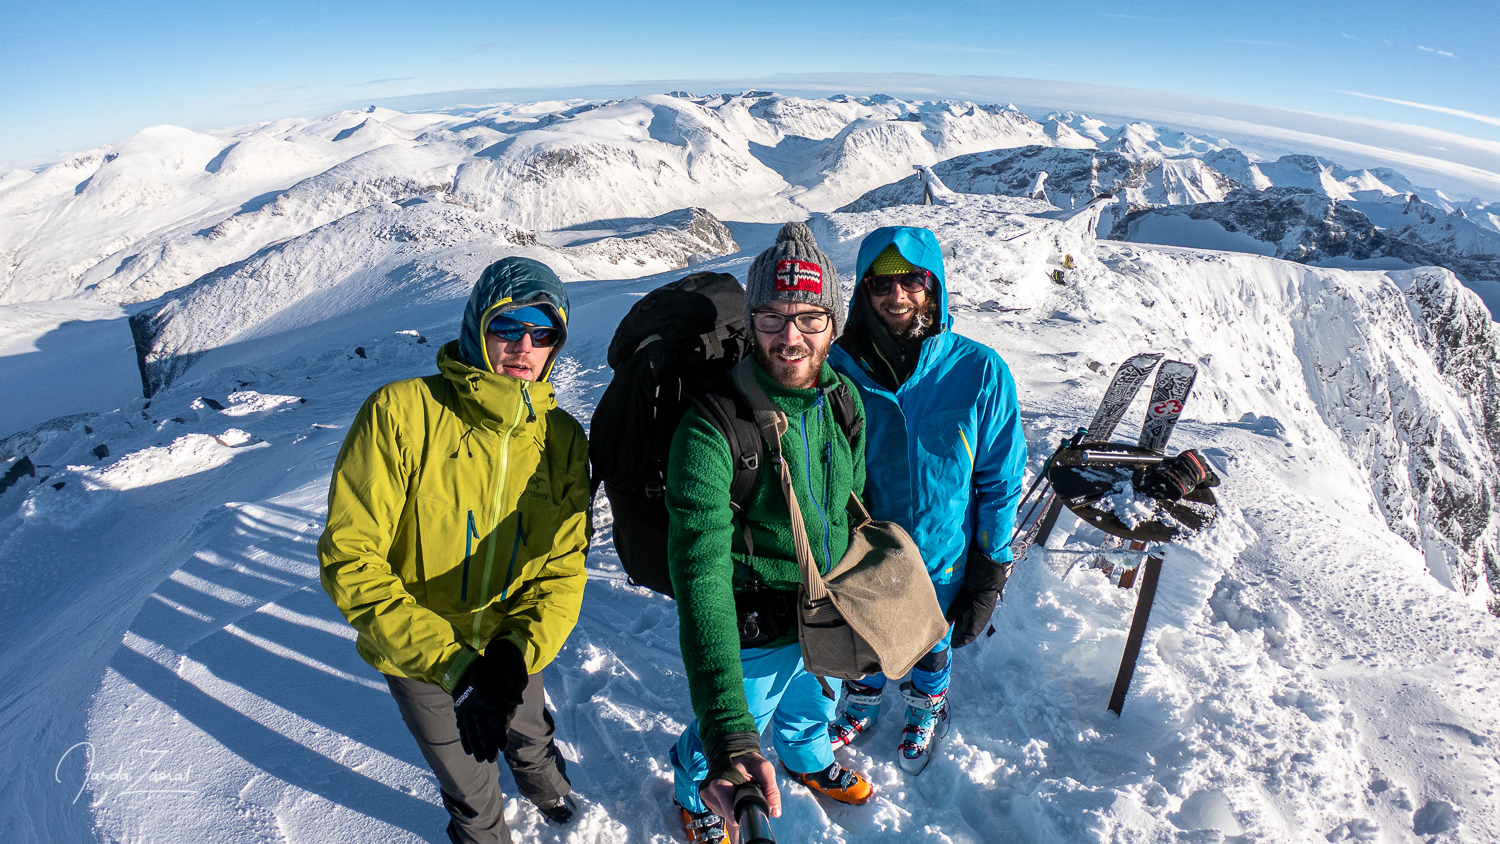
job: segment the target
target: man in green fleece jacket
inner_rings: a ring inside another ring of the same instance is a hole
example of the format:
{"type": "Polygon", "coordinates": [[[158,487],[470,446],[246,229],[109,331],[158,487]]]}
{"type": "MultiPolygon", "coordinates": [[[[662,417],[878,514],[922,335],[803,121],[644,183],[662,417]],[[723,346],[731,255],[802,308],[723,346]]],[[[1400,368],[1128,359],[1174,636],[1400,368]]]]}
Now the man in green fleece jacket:
{"type": "MultiPolygon", "coordinates": [[[[781,762],[791,778],[844,803],[865,803],[873,792],[866,778],[835,763],[825,724],[835,712],[818,679],[803,669],[794,616],[795,598],[801,579],[794,549],[789,510],[767,447],[762,443],[761,469],[738,520],[730,505],[734,458],[725,437],[696,410],[688,411],[671,445],[665,496],[669,512],[669,560],[680,620],[680,640],[696,721],[687,728],[671,751],[678,803],[689,842],[725,843],[733,829],[730,804],[734,787],[752,780],[761,785],[774,816],[779,814],[780,798],[772,766],[760,753],[759,735],[768,725],[781,762]]],[[[850,525],[845,506],[852,492],[863,491],[865,474],[864,435],[848,440],[834,417],[827,394],[838,387],[849,391],[859,418],[864,412],[851,385],[824,362],[833,340],[842,328],[842,296],[833,263],[818,249],[806,224],[792,223],[782,228],[773,246],[754,259],[747,276],[746,308],[754,333],[754,379],[789,421],[779,447],[790,471],[816,563],[826,573],[848,548],[850,525]]]]}

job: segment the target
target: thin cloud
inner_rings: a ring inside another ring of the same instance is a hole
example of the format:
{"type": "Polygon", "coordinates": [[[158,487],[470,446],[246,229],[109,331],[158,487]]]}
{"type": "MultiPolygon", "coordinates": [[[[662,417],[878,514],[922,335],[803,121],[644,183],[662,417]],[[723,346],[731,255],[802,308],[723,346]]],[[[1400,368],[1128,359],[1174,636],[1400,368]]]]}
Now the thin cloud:
{"type": "Polygon", "coordinates": [[[1428,47],[1420,45],[1416,48],[1420,51],[1435,53],[1448,58],[1455,58],[1455,53],[1428,47]]]}
{"type": "Polygon", "coordinates": [[[1493,125],[1500,126],[1500,117],[1489,116],[1447,107],[1391,98],[1352,91],[1336,91],[1338,93],[1405,106],[1469,119],[1493,125]]]}
{"type": "Polygon", "coordinates": [[[936,44],[905,42],[899,42],[898,46],[906,47],[923,50],[937,50],[967,53],[1010,55],[1021,55],[1021,53],[1011,50],[950,44],[936,44]]]}
{"type": "Polygon", "coordinates": [[[361,87],[379,85],[393,82],[408,81],[416,79],[416,77],[393,77],[377,79],[358,83],[354,83],[353,87],[361,87]]]}
{"type": "Polygon", "coordinates": [[[1341,33],[1341,36],[1345,39],[1358,42],[1364,42],[1365,39],[1359,38],[1355,36],[1351,35],[1347,33],[1341,33]]]}
{"type": "Polygon", "coordinates": [[[472,48],[474,52],[486,52],[498,46],[498,42],[492,41],[475,43],[472,48]]]}
{"type": "Polygon", "coordinates": [[[1151,22],[1177,23],[1177,19],[1160,17],[1136,15],[1121,13],[1105,13],[1105,17],[1120,19],[1151,22]]]}
{"type": "Polygon", "coordinates": [[[1275,47],[1285,49],[1291,49],[1290,45],[1284,43],[1256,40],[1224,38],[1219,38],[1218,41],[1232,43],[1255,46],[1275,47]]]}

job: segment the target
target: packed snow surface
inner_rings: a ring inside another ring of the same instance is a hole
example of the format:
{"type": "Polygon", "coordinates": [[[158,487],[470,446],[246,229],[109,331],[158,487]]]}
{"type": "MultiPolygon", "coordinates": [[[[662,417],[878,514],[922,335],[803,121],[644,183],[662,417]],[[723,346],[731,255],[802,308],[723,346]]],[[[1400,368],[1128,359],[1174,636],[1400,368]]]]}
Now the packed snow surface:
{"type": "MultiPolygon", "coordinates": [[[[1143,349],[1198,363],[1201,374],[1172,446],[1201,448],[1222,475],[1220,515],[1210,530],[1166,550],[1160,590],[1123,717],[1105,711],[1137,595],[1099,570],[1105,537],[1066,518],[1047,548],[1032,548],[1008,584],[993,635],[955,654],[952,732],[920,777],[896,766],[900,704],[840,760],[869,774],[879,793],[867,807],[839,806],[787,785],[779,840],[845,842],[1487,842],[1500,839],[1500,715],[1491,702],[1500,683],[1500,624],[1483,606],[1494,588],[1451,536],[1426,528],[1416,452],[1380,454],[1388,420],[1360,405],[1388,395],[1447,439],[1445,449],[1483,459],[1482,422],[1420,339],[1440,321],[1421,307],[1478,307],[1451,275],[1322,270],[1265,257],[1094,242],[1095,209],[1067,219],[1040,201],[969,197],[947,204],[814,216],[819,240],[847,273],[861,236],[880,224],[928,225],[946,246],[958,330],[1001,351],[1019,384],[1033,473],[1057,441],[1088,419],[1117,363],[1143,349]],[[1061,286],[1048,274],[1071,257],[1061,286]]],[[[349,629],[319,587],[315,551],[331,464],[354,410],[377,385],[434,371],[435,347],[454,335],[465,291],[455,286],[383,319],[307,318],[286,323],[297,343],[244,343],[237,362],[194,372],[151,398],[6,439],[2,459],[34,463],[0,494],[0,629],[10,646],[0,656],[0,751],[12,761],[0,805],[0,837],[7,841],[309,842],[442,841],[445,818],[436,786],[377,674],[356,657],[349,629]]],[[[691,718],[672,603],[623,579],[601,497],[581,620],[545,680],[582,814],[575,829],[555,830],[527,803],[511,798],[506,815],[522,841],[677,842],[666,748],[691,718]]],[[[585,421],[610,376],[603,356],[615,323],[635,299],[679,271],[635,280],[572,281],[573,329],[553,379],[562,405],[585,421]]],[[[702,266],[740,274],[761,243],[702,266]]],[[[1459,454],[1430,472],[1451,476],[1469,466],[1459,454]]],[[[1143,415],[1139,404],[1120,429],[1128,437],[1143,415]]]]}

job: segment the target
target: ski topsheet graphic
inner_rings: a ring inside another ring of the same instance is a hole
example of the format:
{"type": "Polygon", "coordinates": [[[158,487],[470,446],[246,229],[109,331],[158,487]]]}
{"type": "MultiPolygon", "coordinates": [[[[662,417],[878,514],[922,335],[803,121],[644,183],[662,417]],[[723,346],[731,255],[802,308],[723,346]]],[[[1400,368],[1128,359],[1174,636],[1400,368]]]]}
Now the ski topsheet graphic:
{"type": "Polygon", "coordinates": [[[1100,404],[1084,438],[1083,442],[1103,442],[1108,441],[1129,406],[1159,360],[1164,356],[1160,353],[1143,353],[1132,357],[1120,365],[1100,404]]]}
{"type": "Polygon", "coordinates": [[[1180,416],[1186,400],[1194,384],[1197,372],[1196,365],[1173,360],[1169,360],[1161,364],[1156,377],[1139,441],[1140,447],[1159,453],[1164,452],[1168,440],[1180,416]]]}

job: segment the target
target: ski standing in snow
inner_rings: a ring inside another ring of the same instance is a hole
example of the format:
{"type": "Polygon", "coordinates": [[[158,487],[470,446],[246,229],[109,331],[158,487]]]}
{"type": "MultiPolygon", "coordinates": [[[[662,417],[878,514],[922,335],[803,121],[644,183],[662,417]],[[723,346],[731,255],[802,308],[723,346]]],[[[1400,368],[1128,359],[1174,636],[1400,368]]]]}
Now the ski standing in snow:
{"type": "Polygon", "coordinates": [[[581,425],[558,406],[547,377],[567,337],[568,295],[553,270],[529,258],[509,257],[487,267],[470,295],[458,339],[441,347],[437,359],[439,374],[388,384],[375,392],[356,415],[333,469],[326,529],[317,545],[323,586],[358,635],[359,655],[384,675],[402,716],[439,782],[452,842],[511,842],[495,760],[503,754],[521,792],[553,823],[568,824],[577,810],[545,700],[541,670],[556,658],[577,620],[586,578],[584,562],[589,540],[587,445],[581,425]]]}
{"type": "MultiPolygon", "coordinates": [[[[780,814],[780,796],[773,767],[761,753],[760,736],[767,726],[787,777],[832,799],[856,805],[870,800],[873,788],[865,777],[836,763],[826,728],[835,710],[819,679],[804,668],[794,609],[801,578],[788,501],[779,481],[789,474],[818,571],[828,573],[849,546],[851,518],[844,505],[865,483],[863,412],[850,384],[825,363],[831,344],[842,328],[843,311],[837,272],[804,223],[789,223],[749,267],[744,313],[754,333],[753,355],[734,370],[736,382],[749,378],[788,421],[775,452],[755,441],[752,462],[789,470],[758,472],[741,508],[732,504],[739,454],[700,401],[686,413],[671,443],[666,481],[670,573],[679,615],[681,648],[696,718],[671,749],[676,799],[688,841],[721,844],[733,833],[735,790],[746,783],[760,787],[772,817],[780,814]],[[855,436],[847,435],[832,406],[846,400],[859,422],[855,436]]],[[[721,397],[742,389],[731,384],[719,386],[721,397]]]]}
{"type": "MultiPolygon", "coordinates": [[[[830,364],[857,386],[867,415],[867,495],[872,516],[902,525],[918,545],[941,605],[953,625],[899,687],[907,708],[897,762],[909,773],[922,772],[948,728],[951,649],[972,643],[987,629],[1011,568],[1010,539],[1027,456],[1015,385],[1008,367],[994,350],[952,331],[940,244],[930,230],[912,227],[886,227],[868,234],[860,245],[848,327],[830,356],[830,364]]],[[[834,747],[848,745],[872,727],[881,710],[885,675],[878,674],[843,684],[843,710],[828,728],[834,747]]]]}

